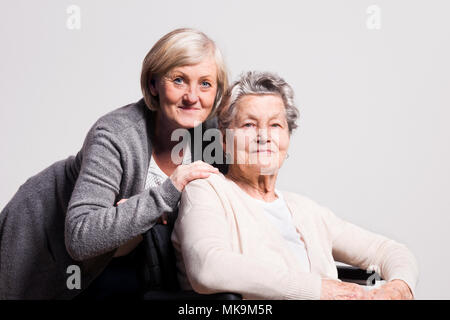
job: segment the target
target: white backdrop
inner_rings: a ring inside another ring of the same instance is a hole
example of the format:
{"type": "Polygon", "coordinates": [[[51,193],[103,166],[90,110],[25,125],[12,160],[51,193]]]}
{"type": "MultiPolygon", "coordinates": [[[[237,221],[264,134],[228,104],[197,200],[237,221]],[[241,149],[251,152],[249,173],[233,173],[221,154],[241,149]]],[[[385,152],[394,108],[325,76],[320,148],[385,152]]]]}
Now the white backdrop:
{"type": "Polygon", "coordinates": [[[450,234],[447,229],[450,225],[450,58],[450,2],[446,0],[414,0],[226,1],[118,1],[44,0],[36,1],[0,0],[0,86],[1,108],[0,145],[2,157],[0,171],[0,208],[3,208],[24,181],[54,162],[76,153],[80,148],[88,129],[100,116],[120,106],[136,101],[141,97],[139,79],[142,60],[149,49],[162,35],[177,27],[193,27],[202,30],[215,40],[224,53],[233,78],[246,70],[266,70],[278,72],[294,87],[301,115],[298,130],[291,141],[290,156],[281,171],[277,187],[304,194],[331,209],[341,217],[365,228],[405,243],[417,257],[421,271],[417,294],[418,299],[450,299],[450,274],[445,271],[450,261],[450,234]],[[75,11],[66,12],[73,4],[80,10],[79,21],[75,11]]]}

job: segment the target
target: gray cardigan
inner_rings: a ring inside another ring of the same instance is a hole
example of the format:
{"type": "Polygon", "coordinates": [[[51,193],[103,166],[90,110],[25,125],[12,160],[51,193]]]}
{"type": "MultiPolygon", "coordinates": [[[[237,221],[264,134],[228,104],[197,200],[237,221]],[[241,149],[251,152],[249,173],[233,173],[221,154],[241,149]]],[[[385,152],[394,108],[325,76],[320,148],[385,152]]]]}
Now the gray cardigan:
{"type": "Polygon", "coordinates": [[[150,136],[153,114],[142,100],[117,109],[100,118],[91,128],[78,155],[57,162],[26,181],[2,211],[0,215],[0,299],[70,299],[77,295],[95,279],[111,260],[116,248],[138,235],[144,233],[153,226],[161,213],[173,211],[178,205],[180,194],[168,178],[160,187],[144,189],[151,152],[150,136]],[[68,288],[66,283],[71,274],[67,272],[70,265],[78,265],[81,270],[81,290],[68,288]],[[115,206],[116,202],[124,198],[129,199],[119,206],[115,206]]]}

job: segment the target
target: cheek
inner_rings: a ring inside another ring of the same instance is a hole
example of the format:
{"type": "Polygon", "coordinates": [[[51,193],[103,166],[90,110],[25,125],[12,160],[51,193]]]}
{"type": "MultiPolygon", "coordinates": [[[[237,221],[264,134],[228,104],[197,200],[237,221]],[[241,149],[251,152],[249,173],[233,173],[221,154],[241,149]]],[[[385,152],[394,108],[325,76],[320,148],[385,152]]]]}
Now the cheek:
{"type": "Polygon", "coordinates": [[[182,91],[170,85],[166,85],[161,88],[162,90],[160,91],[161,103],[172,104],[174,104],[181,100],[183,93],[182,91]]]}
{"type": "Polygon", "coordinates": [[[201,103],[203,108],[207,109],[211,109],[213,106],[215,100],[216,94],[216,90],[211,90],[211,92],[206,92],[200,95],[200,97],[201,103]]]}
{"type": "Polygon", "coordinates": [[[235,133],[234,139],[235,145],[237,151],[247,151],[250,149],[251,145],[256,143],[255,140],[256,133],[252,130],[248,129],[249,130],[237,130],[235,133]]]}
{"type": "Polygon", "coordinates": [[[280,142],[280,152],[285,153],[287,153],[290,143],[290,139],[289,136],[283,137],[280,142]]]}
{"type": "Polygon", "coordinates": [[[276,142],[278,146],[279,152],[286,152],[289,146],[290,142],[289,132],[284,132],[284,131],[279,134],[279,135],[276,142]]]}

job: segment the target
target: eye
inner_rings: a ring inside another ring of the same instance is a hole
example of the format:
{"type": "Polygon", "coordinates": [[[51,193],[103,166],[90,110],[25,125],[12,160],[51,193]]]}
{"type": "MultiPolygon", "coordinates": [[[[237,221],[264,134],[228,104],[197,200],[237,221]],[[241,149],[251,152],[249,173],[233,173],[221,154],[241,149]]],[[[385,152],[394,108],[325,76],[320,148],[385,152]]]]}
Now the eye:
{"type": "Polygon", "coordinates": [[[202,87],[206,88],[210,88],[212,86],[210,82],[206,81],[202,81],[201,83],[202,87]]]}
{"type": "Polygon", "coordinates": [[[273,123],[272,125],[271,123],[271,127],[281,127],[281,124],[277,123],[273,123]]]}
{"type": "Polygon", "coordinates": [[[184,82],[183,78],[179,77],[177,77],[173,79],[173,82],[176,84],[182,84],[184,82]]]}
{"type": "Polygon", "coordinates": [[[254,126],[254,123],[253,123],[247,122],[249,123],[245,123],[244,122],[243,127],[250,128],[254,126]]]}

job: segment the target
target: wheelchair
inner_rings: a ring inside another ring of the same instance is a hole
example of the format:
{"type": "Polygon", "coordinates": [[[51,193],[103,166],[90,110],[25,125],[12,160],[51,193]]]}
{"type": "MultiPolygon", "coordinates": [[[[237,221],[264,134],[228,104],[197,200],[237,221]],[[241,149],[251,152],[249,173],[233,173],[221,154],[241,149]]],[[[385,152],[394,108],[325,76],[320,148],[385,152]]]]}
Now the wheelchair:
{"type": "MultiPolygon", "coordinates": [[[[174,250],[171,241],[171,235],[174,224],[169,222],[168,224],[157,224],[144,235],[144,239],[140,246],[142,261],[139,263],[140,267],[140,276],[144,285],[142,299],[147,300],[242,300],[241,295],[234,293],[199,294],[193,291],[184,291],[179,288],[176,271],[176,264],[174,250]]],[[[354,283],[368,287],[379,285],[381,278],[375,271],[367,271],[337,262],[338,278],[343,281],[354,283]]]]}

